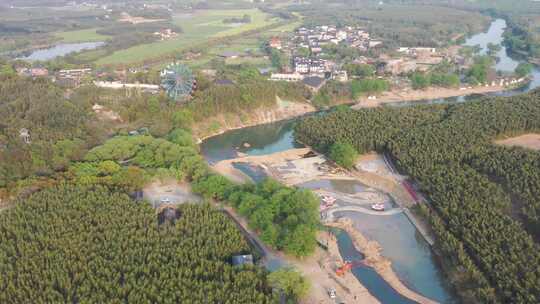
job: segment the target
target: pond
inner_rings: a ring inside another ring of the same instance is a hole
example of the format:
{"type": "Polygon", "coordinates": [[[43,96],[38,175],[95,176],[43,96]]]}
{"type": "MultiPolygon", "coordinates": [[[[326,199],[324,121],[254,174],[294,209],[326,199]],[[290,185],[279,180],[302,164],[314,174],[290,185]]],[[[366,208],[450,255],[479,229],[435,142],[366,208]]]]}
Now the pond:
{"type": "Polygon", "coordinates": [[[85,42],[83,43],[59,44],[54,46],[50,48],[37,50],[33,52],[29,55],[25,57],[21,58],[22,60],[33,61],[46,61],[50,60],[67,55],[71,53],[79,52],[84,50],[88,50],[95,49],[104,45],[104,42],[85,42]]]}
{"type": "Polygon", "coordinates": [[[220,135],[211,137],[203,141],[200,146],[201,152],[208,162],[212,164],[227,159],[231,159],[239,157],[239,153],[243,153],[249,155],[265,155],[283,151],[295,148],[300,148],[304,146],[295,141],[293,135],[293,130],[294,120],[289,120],[238,129],[226,132],[220,135]]]}

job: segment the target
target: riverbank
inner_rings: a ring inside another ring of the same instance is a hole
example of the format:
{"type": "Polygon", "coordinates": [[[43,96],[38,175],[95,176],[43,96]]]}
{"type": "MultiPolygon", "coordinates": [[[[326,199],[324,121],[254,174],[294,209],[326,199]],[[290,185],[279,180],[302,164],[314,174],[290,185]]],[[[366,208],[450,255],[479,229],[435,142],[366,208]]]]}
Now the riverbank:
{"type": "Polygon", "coordinates": [[[228,131],[259,125],[271,123],[298,117],[318,111],[314,106],[307,102],[292,102],[283,100],[276,96],[276,106],[272,108],[258,109],[250,113],[226,114],[219,115],[203,122],[198,123],[192,130],[194,135],[199,143],[208,138],[222,134],[228,131]]]}
{"type": "Polygon", "coordinates": [[[454,88],[434,87],[430,87],[423,90],[414,90],[394,91],[384,92],[375,99],[368,99],[368,97],[364,97],[358,100],[356,104],[351,107],[354,109],[378,107],[386,104],[410,101],[416,101],[437,99],[455,97],[477,94],[482,94],[505,91],[513,89],[515,86],[507,86],[496,85],[492,86],[479,86],[467,88],[454,88]]]}
{"type": "Polygon", "coordinates": [[[342,218],[334,222],[326,223],[327,226],[338,228],[344,230],[351,238],[356,249],[365,255],[364,263],[371,267],[387,282],[398,292],[402,295],[412,300],[422,304],[435,304],[436,302],[417,293],[411,290],[402,283],[394,271],[391,266],[391,261],[381,255],[381,247],[377,242],[369,240],[365,237],[357,230],[354,227],[351,219],[346,218],[342,218]]]}
{"type": "Polygon", "coordinates": [[[269,177],[275,179],[288,186],[295,186],[312,180],[325,179],[355,180],[361,183],[389,194],[401,207],[411,207],[416,203],[400,182],[405,178],[393,173],[387,168],[381,155],[370,153],[360,156],[356,165],[356,169],[347,171],[332,164],[322,155],[312,154],[311,148],[298,148],[265,155],[249,156],[242,156],[238,158],[221,161],[212,166],[215,171],[235,181],[243,183],[251,180],[243,172],[233,166],[234,163],[245,163],[261,167],[269,177]],[[377,166],[371,171],[372,166],[377,166]]]}
{"type": "Polygon", "coordinates": [[[276,267],[292,267],[300,271],[307,280],[311,283],[311,288],[307,296],[299,302],[303,304],[334,304],[338,302],[329,297],[328,291],[332,289],[336,290],[337,297],[343,302],[348,303],[354,303],[377,304],[379,303],[359,281],[350,273],[342,277],[335,276],[336,265],[343,262],[340,256],[337,241],[331,233],[325,232],[319,232],[318,237],[319,240],[326,240],[328,250],[317,247],[314,254],[308,257],[301,259],[295,258],[269,248],[261,241],[256,233],[250,229],[245,219],[239,216],[232,207],[224,206],[224,211],[235,220],[235,221],[255,244],[254,244],[261,253],[262,257],[262,263],[272,271],[276,267]]]}
{"type": "Polygon", "coordinates": [[[330,304],[339,303],[338,299],[345,303],[358,303],[373,304],[380,303],[354,276],[351,272],[338,277],[335,273],[338,265],[342,265],[344,262],[340,255],[337,240],[333,234],[326,232],[320,232],[318,238],[327,240],[328,251],[317,247],[315,254],[303,260],[291,258],[287,259],[290,264],[298,268],[312,283],[311,290],[308,296],[299,302],[303,304],[326,303],[330,304]],[[329,289],[334,289],[336,292],[337,300],[331,299],[328,294],[329,289]]]}

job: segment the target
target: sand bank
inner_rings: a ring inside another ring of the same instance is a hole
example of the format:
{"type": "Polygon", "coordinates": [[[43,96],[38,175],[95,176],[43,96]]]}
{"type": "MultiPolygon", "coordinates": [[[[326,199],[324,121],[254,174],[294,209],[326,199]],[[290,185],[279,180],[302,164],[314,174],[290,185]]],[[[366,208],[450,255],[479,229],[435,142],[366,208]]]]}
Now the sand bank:
{"type": "Polygon", "coordinates": [[[390,103],[436,99],[454,97],[475,94],[482,94],[507,90],[513,88],[505,86],[496,85],[494,86],[478,86],[476,87],[459,89],[455,88],[432,87],[422,90],[412,90],[412,89],[401,91],[391,91],[383,93],[374,100],[366,97],[361,98],[352,108],[354,109],[375,107],[390,103]]]}
{"type": "Polygon", "coordinates": [[[350,236],[356,249],[364,254],[365,258],[365,263],[369,266],[374,268],[376,272],[398,292],[408,298],[422,304],[433,304],[437,302],[427,298],[411,290],[401,282],[392,268],[389,260],[381,255],[381,247],[377,242],[368,240],[357,230],[354,227],[351,220],[347,218],[342,218],[335,222],[326,224],[326,225],[342,229],[347,232],[350,236]]]}

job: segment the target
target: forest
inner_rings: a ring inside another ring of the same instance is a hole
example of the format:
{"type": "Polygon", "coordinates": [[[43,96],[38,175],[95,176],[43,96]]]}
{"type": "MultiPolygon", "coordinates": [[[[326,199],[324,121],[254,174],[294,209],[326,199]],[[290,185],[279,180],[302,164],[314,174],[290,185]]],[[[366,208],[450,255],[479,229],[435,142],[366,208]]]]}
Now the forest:
{"type": "Polygon", "coordinates": [[[62,90],[47,80],[43,79],[34,80],[15,76],[0,76],[0,141],[0,187],[5,187],[8,183],[34,174],[45,175],[51,174],[56,170],[65,169],[70,162],[81,158],[88,148],[102,141],[106,134],[106,123],[99,123],[88,111],[89,106],[80,99],[75,98],[71,100],[66,99],[62,90]],[[30,143],[25,143],[20,136],[22,129],[28,129],[30,143]]]}
{"type": "MultiPolygon", "coordinates": [[[[225,74],[235,82],[231,85],[218,85],[199,74],[197,78],[199,87],[193,99],[187,104],[174,103],[163,94],[152,96],[135,92],[100,89],[90,85],[81,87],[67,96],[61,87],[45,79],[34,79],[18,77],[12,71],[0,76],[0,156],[0,188],[8,186],[17,181],[33,175],[51,176],[60,171],[65,171],[71,162],[80,160],[90,148],[101,144],[113,133],[126,134],[130,130],[146,127],[152,135],[160,137],[166,136],[175,128],[190,129],[196,125],[218,115],[247,115],[257,109],[276,106],[276,94],[287,100],[304,100],[308,93],[304,87],[298,84],[272,82],[264,79],[257,70],[238,67],[220,71],[221,76],[225,74]],[[118,123],[97,116],[91,109],[92,105],[97,103],[117,113],[123,118],[119,129],[118,123]],[[28,129],[31,141],[25,144],[19,133],[24,128],[28,129]]],[[[2,71],[10,66],[2,65],[2,71]]]]}
{"type": "Polygon", "coordinates": [[[202,195],[207,199],[225,203],[233,207],[248,220],[249,226],[260,234],[262,240],[271,247],[299,257],[308,256],[316,249],[316,233],[319,227],[318,201],[310,191],[286,187],[272,180],[267,180],[259,184],[236,185],[224,177],[212,173],[192,142],[190,137],[173,136],[178,134],[179,130],[175,130],[167,139],[155,138],[151,136],[120,136],[110,139],[103,145],[90,150],[84,158],[85,162],[74,164],[68,172],[68,176],[80,185],[105,184],[127,191],[140,189],[142,183],[150,176],[166,175],[181,180],[192,182],[194,192],[202,195]]]}
{"type": "Polygon", "coordinates": [[[464,303],[536,303],[540,301],[540,247],[534,240],[538,235],[537,211],[539,186],[537,177],[540,169],[537,162],[538,153],[492,146],[492,141],[499,136],[540,131],[540,91],[536,90],[527,94],[504,98],[484,98],[462,104],[419,106],[404,108],[388,108],[340,111],[336,111],[324,116],[306,118],[295,127],[295,138],[320,151],[328,153],[334,143],[350,144],[360,153],[371,151],[386,152],[392,157],[401,172],[412,177],[422,193],[426,195],[430,208],[424,212],[431,222],[437,237],[436,250],[444,255],[442,260],[453,268],[447,270],[464,303]]]}
{"type": "Polygon", "coordinates": [[[234,223],[222,213],[207,205],[186,204],[179,207],[179,218],[173,223],[168,222],[158,226],[157,216],[149,204],[131,201],[127,196],[100,186],[90,187],[62,184],[56,187],[39,192],[17,202],[16,207],[0,213],[0,303],[9,303],[200,303],[275,303],[276,299],[266,273],[260,268],[251,266],[233,267],[230,260],[233,255],[251,253],[250,248],[234,223]]]}

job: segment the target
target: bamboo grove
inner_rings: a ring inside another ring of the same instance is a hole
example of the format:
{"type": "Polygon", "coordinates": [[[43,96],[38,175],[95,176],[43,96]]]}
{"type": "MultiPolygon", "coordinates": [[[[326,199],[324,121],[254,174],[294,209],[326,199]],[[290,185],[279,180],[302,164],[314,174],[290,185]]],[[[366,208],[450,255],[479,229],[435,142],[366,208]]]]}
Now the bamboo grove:
{"type": "Polygon", "coordinates": [[[231,255],[250,253],[249,246],[233,222],[223,214],[207,205],[183,205],[179,207],[180,217],[172,224],[158,225],[157,216],[149,204],[133,202],[124,194],[114,193],[101,186],[90,187],[62,184],[56,187],[41,191],[17,203],[14,208],[1,212],[0,226],[0,303],[274,303],[272,291],[265,274],[260,268],[251,266],[231,267],[231,255]]]}
{"type": "Polygon", "coordinates": [[[533,239],[538,238],[539,174],[538,152],[531,152],[518,148],[513,149],[493,146],[493,140],[499,136],[540,131],[540,90],[528,94],[505,98],[486,98],[461,104],[449,105],[418,106],[405,108],[382,108],[376,109],[336,111],[324,116],[306,118],[295,127],[295,136],[298,140],[326,153],[335,142],[350,143],[361,153],[373,150],[388,153],[395,161],[399,169],[413,178],[427,197],[433,212],[422,207],[424,214],[429,216],[438,240],[436,247],[444,256],[442,261],[464,303],[538,303],[540,299],[540,247],[533,239]]]}

